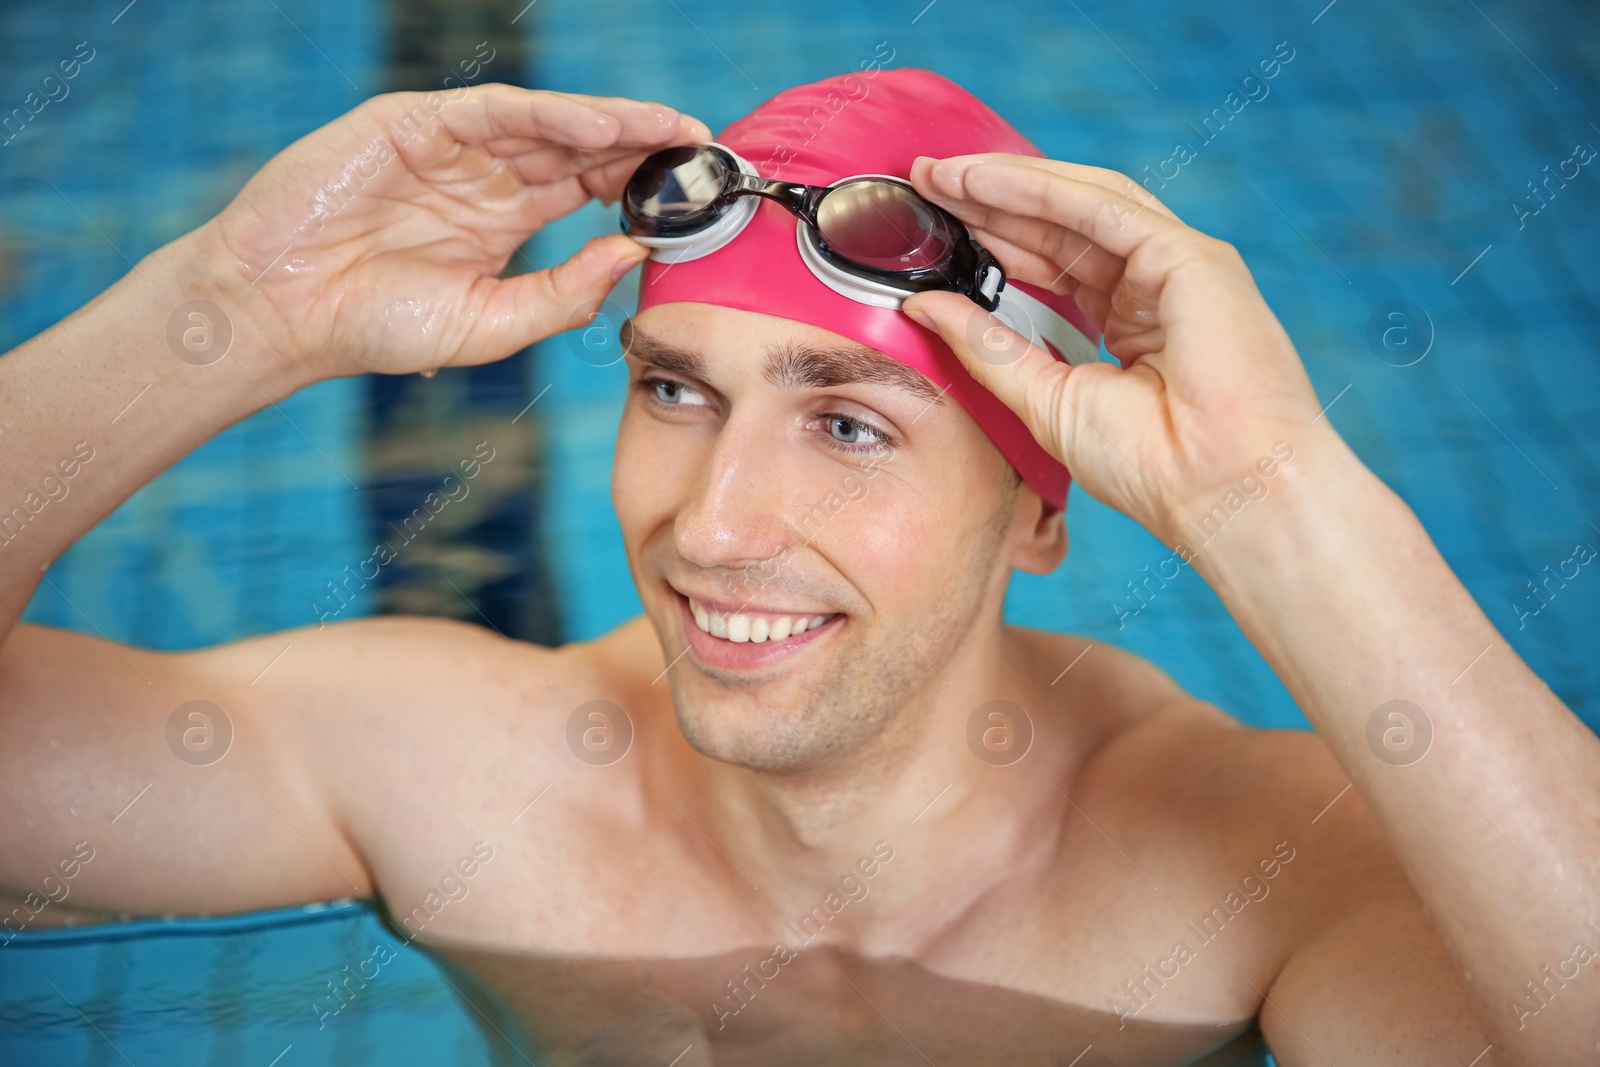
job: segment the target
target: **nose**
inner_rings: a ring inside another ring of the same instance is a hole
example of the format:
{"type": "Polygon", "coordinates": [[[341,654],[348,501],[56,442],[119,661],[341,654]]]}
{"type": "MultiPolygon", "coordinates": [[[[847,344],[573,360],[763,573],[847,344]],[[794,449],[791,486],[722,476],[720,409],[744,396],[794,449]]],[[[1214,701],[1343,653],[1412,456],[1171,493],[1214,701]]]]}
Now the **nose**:
{"type": "Polygon", "coordinates": [[[704,468],[697,485],[679,509],[674,522],[675,546],[682,559],[701,568],[746,568],[771,560],[791,547],[792,538],[782,515],[782,441],[775,440],[772,426],[731,419],[708,441],[704,468]]]}

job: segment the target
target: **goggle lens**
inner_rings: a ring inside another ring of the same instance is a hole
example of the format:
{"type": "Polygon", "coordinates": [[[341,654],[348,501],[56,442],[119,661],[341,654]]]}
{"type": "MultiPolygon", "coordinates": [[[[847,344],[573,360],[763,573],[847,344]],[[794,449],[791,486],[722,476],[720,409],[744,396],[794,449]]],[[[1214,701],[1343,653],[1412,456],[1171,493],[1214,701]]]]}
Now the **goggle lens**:
{"type": "Polygon", "coordinates": [[[684,221],[706,212],[725,191],[731,172],[737,173],[737,165],[714,150],[696,146],[683,146],[653,153],[633,175],[624,191],[629,205],[636,217],[657,220],[668,225],[684,221]]]}
{"type": "Polygon", "coordinates": [[[865,179],[832,188],[817,207],[818,232],[836,253],[865,266],[888,271],[905,271],[936,268],[947,262],[956,242],[945,217],[909,188],[891,182],[865,179]]]}

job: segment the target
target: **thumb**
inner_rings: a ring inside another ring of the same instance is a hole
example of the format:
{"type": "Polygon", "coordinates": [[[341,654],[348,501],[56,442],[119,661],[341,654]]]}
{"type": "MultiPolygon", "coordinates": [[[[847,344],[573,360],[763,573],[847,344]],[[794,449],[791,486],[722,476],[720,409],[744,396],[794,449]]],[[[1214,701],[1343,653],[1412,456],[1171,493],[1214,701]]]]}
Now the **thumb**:
{"type": "Polygon", "coordinates": [[[483,280],[495,286],[462,355],[461,363],[479,363],[497,359],[565,330],[586,326],[600,309],[607,295],[625,273],[646,259],[650,250],[625,236],[615,235],[591,239],[562,264],[509,278],[483,280]]]}
{"type": "Polygon", "coordinates": [[[1071,424],[1063,409],[1069,401],[1068,380],[1074,368],[1036,345],[967,298],[954,292],[935,291],[916,294],[906,299],[902,308],[914,321],[937,334],[952,349],[970,375],[1018,415],[1036,439],[1057,460],[1065,463],[1070,444],[1071,424]]]}

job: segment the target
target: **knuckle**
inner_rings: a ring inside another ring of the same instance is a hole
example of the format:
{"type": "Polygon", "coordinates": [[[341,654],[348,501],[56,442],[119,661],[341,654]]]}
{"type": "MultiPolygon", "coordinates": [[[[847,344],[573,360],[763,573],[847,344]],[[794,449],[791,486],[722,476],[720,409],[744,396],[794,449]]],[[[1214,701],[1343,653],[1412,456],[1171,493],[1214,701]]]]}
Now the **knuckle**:
{"type": "Polygon", "coordinates": [[[1090,174],[1107,180],[1113,188],[1125,191],[1135,185],[1132,178],[1123,172],[1114,169],[1084,164],[1085,168],[1090,174]]]}
{"type": "Polygon", "coordinates": [[[1201,234],[1204,239],[1207,249],[1212,255],[1222,259],[1242,262],[1242,257],[1235,245],[1225,240],[1201,234]]]}
{"type": "Polygon", "coordinates": [[[1162,255],[1158,258],[1172,260],[1185,260],[1202,259],[1214,262],[1221,262],[1237,256],[1237,252],[1227,243],[1188,226],[1180,226],[1168,230],[1157,245],[1162,255]]]}

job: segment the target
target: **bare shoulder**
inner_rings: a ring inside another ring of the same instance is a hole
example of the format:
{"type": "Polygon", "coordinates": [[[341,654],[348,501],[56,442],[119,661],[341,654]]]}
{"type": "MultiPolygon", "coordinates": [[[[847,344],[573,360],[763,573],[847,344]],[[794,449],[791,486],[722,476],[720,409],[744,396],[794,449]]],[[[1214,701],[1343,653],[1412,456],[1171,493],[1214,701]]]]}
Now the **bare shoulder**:
{"type": "MultiPolygon", "coordinates": [[[[1260,1012],[1263,1029],[1284,1062],[1319,1062],[1314,1047],[1339,1047],[1335,1035],[1347,1031],[1385,1033],[1393,1029],[1396,989],[1404,988],[1426,1025],[1408,1022],[1410,1062],[1467,1062],[1483,1048],[1466,1008],[1462,979],[1375,817],[1326,743],[1312,730],[1255,729],[1185,692],[1154,666],[1130,653],[1096,644],[1067,677],[1091,665],[1070,697],[1109,703],[1095,712],[1103,733],[1076,779],[1071,800],[1143,873],[1162,887],[1158,911],[1171,910],[1178,929],[1209,946],[1199,955],[1229,987],[1242,990],[1238,1009],[1260,1012]],[[1265,1001],[1267,997],[1295,1020],[1296,1029],[1265,1001]]],[[[1083,640],[1070,638],[1056,653],[1082,654],[1083,640]]]]}
{"type": "Polygon", "coordinates": [[[662,668],[659,645],[640,619],[591,641],[544,649],[470,624],[437,619],[385,618],[351,624],[350,633],[314,648],[300,668],[304,678],[327,679],[359,662],[358,684],[339,687],[350,703],[314,684],[299,684],[298,697],[317,702],[326,718],[303,716],[303,734],[314,741],[316,776],[329,782],[329,802],[372,873],[372,882],[398,924],[411,934],[433,937],[504,935],[504,928],[489,932],[493,911],[444,907],[467,893],[505,893],[525,904],[547,884],[562,885],[562,870],[549,857],[583,854],[636,761],[608,762],[592,743],[596,735],[625,753],[638,715],[634,698],[662,668]],[[511,873],[537,871],[539,885],[518,883],[511,873]]]}
{"type": "Polygon", "coordinates": [[[654,674],[644,654],[604,655],[615,637],[553,650],[508,640],[491,630],[441,619],[384,617],[308,626],[192,651],[158,652],[66,630],[18,623],[0,648],[0,789],[15,816],[0,834],[0,891],[24,888],[81,838],[79,813],[104,813],[91,867],[74,884],[74,908],[86,913],[199,914],[301,903],[425,882],[491,832],[500,843],[517,812],[558,776],[588,770],[566,750],[566,723],[573,708],[635,674],[654,674]]]}
{"type": "MultiPolygon", "coordinates": [[[[1323,740],[1312,730],[1251,728],[1216,706],[1187,693],[1155,665],[1125,650],[1062,635],[1058,642],[1034,646],[1063,665],[1077,657],[1075,666],[1056,682],[1062,714],[1093,717],[1094,730],[1071,797],[1102,831],[1126,850],[1138,849],[1169,873],[1171,884],[1202,887],[1196,907],[1217,887],[1239,883],[1244,874],[1266,868],[1281,874],[1272,942],[1287,947],[1335,913],[1410,893],[1410,888],[1387,840],[1346,772],[1323,740]]],[[[1042,635],[1034,640],[1049,642],[1058,635],[1042,635]]]]}
{"type": "Polygon", "coordinates": [[[609,684],[607,649],[619,640],[612,634],[595,641],[549,648],[513,639],[473,623],[433,617],[384,616],[288,631],[203,651],[203,670],[212,677],[248,680],[235,699],[256,706],[260,714],[288,717],[325,764],[330,777],[365,769],[367,790],[391,781],[401,790],[431,779],[459,775],[469,766],[483,767],[513,749],[526,758],[554,757],[562,733],[554,729],[576,705],[604,692],[609,684]]]}
{"type": "Polygon", "coordinates": [[[1080,790],[1107,798],[1145,796],[1139,808],[1146,814],[1156,804],[1175,813],[1199,805],[1216,831],[1225,835],[1252,823],[1267,831],[1273,826],[1308,825],[1349,783],[1349,777],[1320,737],[1309,730],[1251,728],[1212,703],[1193,697],[1156,665],[1128,651],[1070,635],[1017,630],[1032,660],[1042,665],[1061,664],[1046,688],[1056,713],[1091,722],[1088,751],[1079,774],[1080,790]]]}

